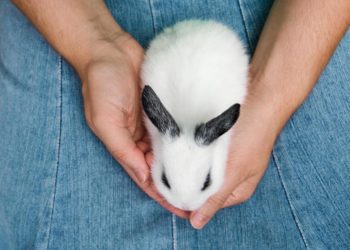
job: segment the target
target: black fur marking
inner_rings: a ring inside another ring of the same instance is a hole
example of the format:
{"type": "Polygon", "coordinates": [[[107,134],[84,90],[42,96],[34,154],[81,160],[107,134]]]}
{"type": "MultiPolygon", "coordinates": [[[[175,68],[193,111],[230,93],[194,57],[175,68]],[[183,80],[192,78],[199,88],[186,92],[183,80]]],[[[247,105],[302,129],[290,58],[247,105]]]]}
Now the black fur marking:
{"type": "Polygon", "coordinates": [[[224,112],[215,118],[214,118],[206,123],[200,125],[196,127],[195,132],[195,140],[198,144],[203,145],[208,145],[225,133],[234,125],[238,118],[240,113],[240,104],[234,104],[228,109],[224,112]]]}
{"type": "Polygon", "coordinates": [[[201,191],[205,191],[211,184],[211,177],[210,172],[209,172],[204,183],[202,188],[201,191]]]}
{"type": "Polygon", "coordinates": [[[166,109],[156,94],[150,86],[146,85],[143,90],[142,95],[142,102],[144,110],[146,114],[154,125],[161,133],[165,134],[169,133],[170,136],[173,137],[179,136],[180,130],[177,124],[171,115],[166,109]]]}
{"type": "Polygon", "coordinates": [[[171,188],[167,178],[164,172],[163,171],[161,178],[162,181],[165,186],[170,189],[171,188]]]}

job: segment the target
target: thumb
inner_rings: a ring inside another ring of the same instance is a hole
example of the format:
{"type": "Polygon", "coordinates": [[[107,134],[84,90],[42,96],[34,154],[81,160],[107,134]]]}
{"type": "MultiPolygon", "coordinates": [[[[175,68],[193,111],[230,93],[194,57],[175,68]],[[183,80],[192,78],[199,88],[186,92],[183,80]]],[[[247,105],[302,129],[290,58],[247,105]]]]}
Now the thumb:
{"type": "Polygon", "coordinates": [[[198,210],[192,213],[190,220],[191,224],[194,228],[199,229],[203,228],[216,213],[222,208],[234,188],[235,189],[239,184],[240,182],[240,176],[239,172],[235,172],[231,175],[229,174],[226,178],[221,189],[215,194],[209,197],[202,207],[198,210]]]}
{"type": "Polygon", "coordinates": [[[127,128],[123,127],[119,127],[115,124],[111,123],[104,123],[102,128],[97,130],[97,134],[112,155],[124,168],[129,168],[137,177],[141,184],[142,183],[146,182],[149,176],[149,170],[145,158],[144,154],[137,146],[130,132],[127,128]]]}

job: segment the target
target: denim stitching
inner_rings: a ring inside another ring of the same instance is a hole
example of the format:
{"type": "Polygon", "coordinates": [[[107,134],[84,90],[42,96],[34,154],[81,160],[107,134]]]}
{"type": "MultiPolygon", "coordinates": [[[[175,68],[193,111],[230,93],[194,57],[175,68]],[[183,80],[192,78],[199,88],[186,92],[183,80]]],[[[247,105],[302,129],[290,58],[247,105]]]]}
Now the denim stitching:
{"type": "Polygon", "coordinates": [[[250,39],[248,27],[246,23],[247,23],[246,20],[246,16],[245,16],[243,11],[242,6],[241,0],[238,0],[238,4],[241,16],[242,16],[242,19],[244,28],[248,42],[248,45],[251,53],[253,53],[253,48],[251,39],[250,39]]]}
{"type": "MultiPolygon", "coordinates": [[[[287,201],[290,207],[292,214],[293,218],[300,233],[302,239],[307,249],[310,249],[307,243],[306,238],[299,219],[296,214],[295,208],[294,207],[291,202],[291,200],[284,181],[282,175],[280,167],[274,150],[272,152],[272,158],[276,165],[277,171],[282,184],[282,186],[286,195],[287,201]]],[[[243,12],[241,0],[238,0],[238,4],[242,18],[248,43],[249,48],[252,54],[253,48],[251,38],[250,40],[249,32],[247,24],[246,17],[243,12]]]]}
{"type": "Polygon", "coordinates": [[[293,218],[300,233],[302,239],[305,245],[306,249],[310,249],[310,248],[307,242],[305,234],[300,221],[298,217],[297,216],[295,209],[291,202],[291,199],[284,180],[282,176],[280,164],[279,163],[274,149],[272,152],[272,158],[274,162],[275,163],[279,178],[280,178],[282,186],[286,195],[287,201],[290,207],[292,214],[293,218]]]}
{"type": "MultiPolygon", "coordinates": [[[[322,188],[328,199],[331,203],[333,207],[334,207],[336,211],[341,211],[338,206],[334,203],[332,197],[331,199],[331,195],[327,192],[327,188],[325,187],[321,177],[320,176],[319,172],[317,171],[317,167],[313,167],[313,168],[315,171],[317,178],[320,183],[322,188]]],[[[345,225],[346,225],[349,230],[350,227],[346,220],[341,212],[339,212],[340,217],[345,225]]],[[[293,118],[293,116],[290,120],[290,123],[293,129],[296,130],[294,125],[293,118]]],[[[306,150],[303,145],[304,144],[300,143],[301,148],[305,153],[306,151],[306,150]]],[[[309,161],[312,166],[316,166],[310,161],[309,161]]]]}
{"type": "Polygon", "coordinates": [[[157,34],[156,33],[155,20],[154,8],[153,5],[152,0],[148,0],[149,8],[151,15],[153,30],[153,35],[157,34]]]}
{"type": "Polygon", "coordinates": [[[176,221],[176,217],[175,214],[172,214],[172,228],[173,244],[173,249],[176,250],[177,248],[177,239],[176,241],[177,235],[176,221]]]}
{"type": "Polygon", "coordinates": [[[59,110],[59,132],[57,142],[56,163],[56,167],[55,180],[51,208],[50,221],[49,230],[46,249],[48,249],[50,240],[52,223],[54,210],[55,206],[55,202],[57,185],[57,180],[59,164],[60,154],[61,148],[61,144],[62,124],[62,58],[63,57],[59,56],[58,68],[58,72],[59,92],[59,100],[58,104],[59,110]]]}

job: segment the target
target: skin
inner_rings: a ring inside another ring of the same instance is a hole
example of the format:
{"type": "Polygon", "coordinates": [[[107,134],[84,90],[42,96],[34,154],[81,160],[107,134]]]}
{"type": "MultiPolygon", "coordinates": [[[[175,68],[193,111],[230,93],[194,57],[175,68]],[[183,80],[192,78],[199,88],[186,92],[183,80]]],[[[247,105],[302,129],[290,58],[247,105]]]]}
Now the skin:
{"type": "Polygon", "coordinates": [[[152,154],[141,123],[139,71],[144,52],[140,45],[116,23],[102,0],[70,0],[50,1],[28,0],[12,0],[31,21],[50,43],[76,70],[81,78],[86,120],[90,128],[101,140],[110,152],[142,190],[168,210],[184,218],[189,218],[193,227],[200,230],[221,208],[239,204],[249,199],[255,190],[266,169],[275,140],[283,127],[293,113],[303,102],[313,87],[340,40],[350,24],[350,2],[346,0],[281,0],[275,2],[264,28],[251,63],[249,92],[246,102],[241,108],[241,115],[235,126],[235,133],[232,139],[225,183],[219,192],[210,198],[199,210],[189,213],[175,208],[162,199],[156,191],[150,177],[149,166],[152,161],[152,154]]]}
{"type": "Polygon", "coordinates": [[[16,5],[29,19],[55,49],[73,66],[79,75],[82,83],[82,92],[84,100],[84,108],[86,120],[92,131],[96,134],[116,160],[120,163],[128,174],[143,191],[169,211],[183,218],[188,218],[189,213],[175,208],[165,201],[157,192],[150,178],[150,170],[145,159],[145,153],[149,148],[149,143],[144,134],[144,129],[141,125],[140,92],[139,72],[144,52],[142,47],[127,33],[123,31],[113,18],[102,0],[63,0],[51,1],[29,0],[13,0],[16,5]]]}
{"type": "Polygon", "coordinates": [[[232,138],[230,158],[228,162],[225,184],[217,194],[211,197],[199,210],[192,213],[190,219],[192,226],[198,229],[202,228],[220,208],[239,204],[249,199],[254,192],[266,169],[275,140],[288,119],[302,103],[312,89],[339,42],[350,24],[350,2],[346,0],[339,1],[325,0],[283,0],[275,2],[264,28],[251,63],[251,82],[246,103],[242,106],[241,115],[236,124],[234,138],[232,138]]]}

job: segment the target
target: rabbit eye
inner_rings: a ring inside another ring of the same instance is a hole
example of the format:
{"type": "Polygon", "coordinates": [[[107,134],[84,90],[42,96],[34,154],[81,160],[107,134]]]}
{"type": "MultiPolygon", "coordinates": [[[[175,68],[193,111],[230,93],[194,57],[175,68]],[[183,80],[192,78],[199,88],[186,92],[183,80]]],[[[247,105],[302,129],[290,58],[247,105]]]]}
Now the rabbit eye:
{"type": "Polygon", "coordinates": [[[164,172],[163,171],[161,179],[163,184],[168,188],[170,189],[171,188],[167,178],[164,172]]]}
{"type": "Polygon", "coordinates": [[[209,172],[208,174],[201,190],[202,191],[206,190],[211,184],[211,177],[209,172]]]}

